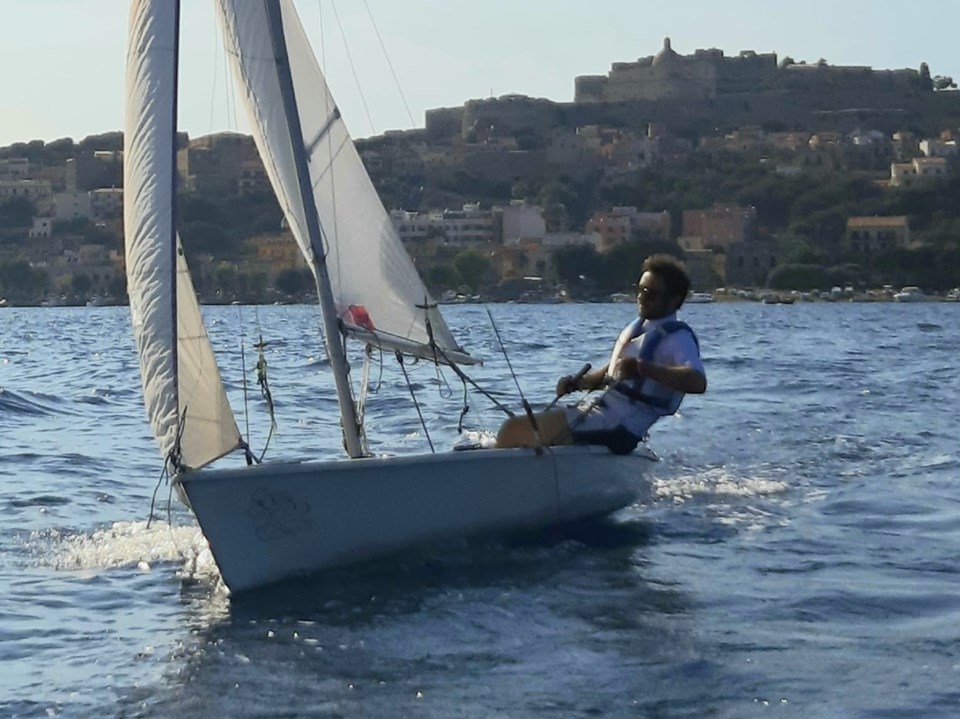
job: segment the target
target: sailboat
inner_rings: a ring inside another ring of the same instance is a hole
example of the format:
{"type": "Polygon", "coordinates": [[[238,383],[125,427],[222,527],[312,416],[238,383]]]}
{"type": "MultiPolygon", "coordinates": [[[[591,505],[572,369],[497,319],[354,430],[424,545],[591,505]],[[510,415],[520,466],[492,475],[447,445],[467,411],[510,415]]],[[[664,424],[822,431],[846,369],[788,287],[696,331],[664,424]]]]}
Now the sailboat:
{"type": "Polygon", "coordinates": [[[376,193],[327,86],[291,0],[216,0],[218,21],[258,150],[293,236],[315,276],[324,342],[337,393],[346,458],[335,461],[257,461],[241,434],[227,397],[175,227],[176,137],[179,3],[172,0],[131,0],[127,65],[125,139],[125,247],[130,307],[147,413],[173,486],[195,515],[226,585],[233,594],[371,558],[442,538],[541,527],[612,512],[634,501],[642,488],[651,453],[618,456],[601,447],[550,447],[539,449],[482,449],[390,457],[372,456],[366,448],[362,406],[354,397],[346,343],[459,367],[476,362],[457,342],[418,275],[376,193]]]}

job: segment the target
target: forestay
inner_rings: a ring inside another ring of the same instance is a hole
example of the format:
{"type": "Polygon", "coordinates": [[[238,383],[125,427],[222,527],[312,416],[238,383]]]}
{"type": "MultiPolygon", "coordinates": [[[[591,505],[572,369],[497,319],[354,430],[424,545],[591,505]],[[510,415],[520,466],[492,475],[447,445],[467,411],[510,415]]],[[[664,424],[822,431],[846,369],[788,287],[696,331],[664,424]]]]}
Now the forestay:
{"type": "Polygon", "coordinates": [[[279,0],[287,53],[302,137],[292,137],[286,113],[276,55],[268,28],[268,0],[218,0],[219,16],[225,41],[260,155],[295,239],[315,274],[324,254],[336,311],[344,331],[372,344],[430,358],[435,357],[430,340],[453,361],[469,363],[473,361],[457,345],[420,278],[370,180],[338,110],[290,0],[279,0]],[[312,244],[296,169],[295,149],[298,145],[305,149],[313,195],[323,234],[322,248],[312,244]]]}
{"type": "Polygon", "coordinates": [[[134,334],[139,353],[144,396],[150,422],[164,457],[171,460],[177,469],[203,466],[239,447],[242,443],[202,321],[196,296],[175,229],[174,201],[175,197],[177,29],[179,3],[166,0],[134,0],[130,20],[126,81],[124,188],[124,227],[128,289],[134,334]]]}

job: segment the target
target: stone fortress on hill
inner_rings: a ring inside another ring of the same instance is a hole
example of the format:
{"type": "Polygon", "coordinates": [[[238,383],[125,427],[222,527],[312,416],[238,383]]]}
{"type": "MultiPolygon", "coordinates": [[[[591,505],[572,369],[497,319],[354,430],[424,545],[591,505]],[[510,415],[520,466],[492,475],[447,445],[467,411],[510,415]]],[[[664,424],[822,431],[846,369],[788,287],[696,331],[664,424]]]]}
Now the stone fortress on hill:
{"type": "Polygon", "coordinates": [[[891,132],[907,128],[928,132],[960,121],[960,92],[936,92],[926,64],[919,69],[875,70],[866,66],[832,66],[821,60],[814,64],[797,63],[787,57],[780,63],[776,54],[745,51],[732,58],[717,49],[696,50],[692,55],[681,55],[674,51],[667,37],[661,50],[654,56],[613,64],[608,75],[576,77],[573,103],[561,103],[519,95],[468,101],[463,107],[430,109],[426,116],[427,135],[437,139],[459,134],[465,137],[475,128],[497,127],[498,134],[521,130],[534,131],[589,125],[622,126],[644,131],[650,123],[663,123],[676,132],[709,133],[750,125],[776,124],[788,129],[851,130],[860,126],[891,132]]]}

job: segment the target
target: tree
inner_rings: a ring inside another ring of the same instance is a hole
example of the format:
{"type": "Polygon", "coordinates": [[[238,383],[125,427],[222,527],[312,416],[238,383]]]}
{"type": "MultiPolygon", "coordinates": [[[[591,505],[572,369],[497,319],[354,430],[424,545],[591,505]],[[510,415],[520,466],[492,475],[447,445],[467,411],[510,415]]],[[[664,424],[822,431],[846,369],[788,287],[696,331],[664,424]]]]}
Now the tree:
{"type": "Polygon", "coordinates": [[[311,271],[304,269],[286,269],[279,272],[275,280],[274,285],[280,292],[290,296],[297,296],[307,291],[313,287],[313,277],[311,271]]]}
{"type": "Polygon", "coordinates": [[[28,199],[20,197],[13,197],[1,203],[0,204],[0,227],[15,228],[22,228],[31,226],[35,212],[34,204],[28,199]]]}
{"type": "Polygon", "coordinates": [[[805,291],[833,287],[833,279],[827,267],[817,264],[783,264],[771,271],[767,279],[768,287],[779,290],[798,290],[805,291]]]}
{"type": "Polygon", "coordinates": [[[941,91],[958,88],[956,84],[951,76],[936,75],[932,81],[932,86],[934,90],[941,91]]]}
{"type": "Polygon", "coordinates": [[[430,287],[437,290],[452,289],[461,285],[463,281],[459,273],[455,267],[448,265],[434,265],[427,273],[426,281],[430,287]]]}
{"type": "Polygon", "coordinates": [[[85,296],[89,294],[93,286],[93,282],[89,275],[83,273],[79,273],[72,276],[71,281],[71,289],[73,293],[79,296],[85,296]]]}
{"type": "Polygon", "coordinates": [[[234,245],[226,230],[219,225],[205,221],[193,221],[183,225],[181,229],[181,236],[184,247],[188,254],[188,258],[201,253],[217,256],[225,256],[234,245]]]}
{"type": "Polygon", "coordinates": [[[27,261],[18,261],[16,262],[0,264],[0,296],[13,302],[30,302],[44,296],[49,291],[50,279],[46,272],[32,268],[27,261]]]}
{"type": "Polygon", "coordinates": [[[483,283],[487,273],[491,268],[491,262],[488,257],[474,250],[462,250],[454,259],[454,265],[463,282],[475,293],[483,283]]]}
{"type": "Polygon", "coordinates": [[[557,277],[569,287],[573,288],[581,284],[585,278],[594,282],[603,274],[603,263],[600,256],[592,245],[585,244],[563,246],[553,254],[552,259],[557,277]]]}

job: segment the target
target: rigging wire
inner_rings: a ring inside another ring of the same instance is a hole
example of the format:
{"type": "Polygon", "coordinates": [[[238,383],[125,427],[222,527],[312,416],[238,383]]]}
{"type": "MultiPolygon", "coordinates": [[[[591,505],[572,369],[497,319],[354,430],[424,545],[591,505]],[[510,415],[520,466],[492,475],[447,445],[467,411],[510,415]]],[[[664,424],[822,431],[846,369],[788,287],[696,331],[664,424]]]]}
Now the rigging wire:
{"type": "Polygon", "coordinates": [[[221,39],[218,27],[220,26],[216,21],[213,25],[213,30],[214,40],[213,45],[214,49],[213,58],[213,86],[211,91],[210,108],[209,127],[213,128],[215,110],[217,85],[218,67],[218,62],[221,54],[225,49],[225,42],[221,39]]]}
{"type": "Polygon", "coordinates": [[[361,100],[371,129],[372,134],[376,135],[377,133],[365,96],[363,92],[345,33],[336,8],[336,3],[331,0],[331,5],[343,42],[348,62],[361,100]]]}
{"type": "MultiPolygon", "coordinates": [[[[539,445],[540,431],[536,417],[531,406],[525,396],[523,392],[518,379],[514,371],[505,346],[502,339],[489,307],[486,310],[497,339],[507,363],[508,368],[513,378],[520,396],[523,409],[532,427],[535,436],[539,445]]],[[[541,446],[535,448],[537,455],[542,454],[543,450],[541,446]]]]}
{"type": "Polygon", "coordinates": [[[363,0],[366,9],[375,33],[396,86],[411,124],[411,127],[415,127],[416,123],[413,117],[402,87],[393,66],[377,25],[375,21],[367,0],[363,0]]]}
{"type": "Polygon", "coordinates": [[[489,307],[486,310],[499,345],[508,367],[522,401],[526,406],[527,402],[516,374],[512,366],[509,356],[489,307]]]}
{"type": "Polygon", "coordinates": [[[402,371],[416,409],[419,418],[432,453],[436,453],[424,418],[417,399],[404,362],[403,354],[398,349],[395,354],[402,371]]]}

